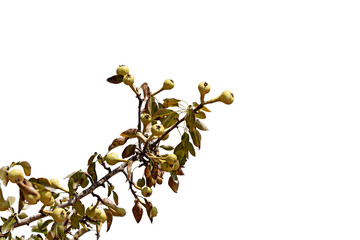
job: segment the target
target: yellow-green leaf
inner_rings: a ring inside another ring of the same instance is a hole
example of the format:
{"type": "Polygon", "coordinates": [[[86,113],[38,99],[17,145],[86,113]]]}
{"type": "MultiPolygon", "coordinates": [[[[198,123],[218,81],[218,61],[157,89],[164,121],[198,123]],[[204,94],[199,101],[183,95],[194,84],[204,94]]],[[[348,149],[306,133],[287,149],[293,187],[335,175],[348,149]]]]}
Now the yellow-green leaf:
{"type": "Polygon", "coordinates": [[[31,172],[31,167],[30,163],[26,161],[22,161],[21,163],[20,161],[20,164],[22,167],[26,176],[30,176],[31,172]]]}

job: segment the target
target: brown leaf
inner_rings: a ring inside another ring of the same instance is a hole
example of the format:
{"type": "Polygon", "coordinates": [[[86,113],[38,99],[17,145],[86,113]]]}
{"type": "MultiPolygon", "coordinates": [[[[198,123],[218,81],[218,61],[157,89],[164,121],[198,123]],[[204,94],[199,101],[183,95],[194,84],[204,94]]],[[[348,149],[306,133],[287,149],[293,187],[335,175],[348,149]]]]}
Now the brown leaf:
{"type": "Polygon", "coordinates": [[[132,172],[132,165],[134,161],[130,160],[127,165],[127,180],[130,180],[132,172]]]}
{"type": "Polygon", "coordinates": [[[123,76],[119,75],[115,75],[107,79],[108,82],[114,84],[118,84],[122,82],[123,80],[123,76]]]}
{"type": "Polygon", "coordinates": [[[129,138],[127,137],[120,136],[119,138],[114,139],[112,143],[108,148],[109,152],[110,151],[116,147],[120,146],[125,144],[129,138]]]}
{"type": "Polygon", "coordinates": [[[178,106],[178,102],[182,101],[174,98],[166,98],[165,100],[164,98],[163,106],[166,108],[174,106],[178,106]]]}
{"type": "MultiPolygon", "coordinates": [[[[97,155],[97,152],[96,152],[91,156],[90,157],[88,161],[88,165],[90,165],[93,161],[97,155]]],[[[109,151],[110,151],[110,150],[109,149],[109,151]]]]}
{"type": "Polygon", "coordinates": [[[107,231],[106,229],[107,233],[110,229],[112,224],[113,216],[111,213],[112,212],[108,209],[104,209],[105,213],[107,217],[107,231]]]}
{"type": "Polygon", "coordinates": [[[137,200],[133,201],[135,202],[134,207],[132,209],[133,214],[136,221],[138,224],[141,221],[143,213],[143,209],[142,208],[137,200]]]}
{"type": "Polygon", "coordinates": [[[201,121],[198,119],[196,119],[195,124],[196,128],[200,130],[205,131],[209,130],[205,124],[201,121]]]}
{"type": "Polygon", "coordinates": [[[122,158],[127,158],[135,154],[136,145],[135,144],[131,144],[126,147],[125,148],[122,153],[122,158]]]}
{"type": "Polygon", "coordinates": [[[149,87],[147,83],[145,82],[139,87],[141,87],[144,93],[144,101],[148,101],[146,100],[151,96],[151,92],[149,87]]]}
{"type": "Polygon", "coordinates": [[[168,184],[172,190],[176,193],[177,193],[179,186],[179,182],[177,178],[176,174],[171,173],[171,176],[169,178],[168,184]]]}
{"type": "Polygon", "coordinates": [[[135,138],[136,136],[136,134],[138,130],[135,128],[131,128],[125,131],[120,134],[121,136],[131,138],[135,138]]]}
{"type": "Polygon", "coordinates": [[[147,214],[151,223],[153,222],[153,216],[151,215],[152,203],[146,199],[145,200],[147,214]]]}

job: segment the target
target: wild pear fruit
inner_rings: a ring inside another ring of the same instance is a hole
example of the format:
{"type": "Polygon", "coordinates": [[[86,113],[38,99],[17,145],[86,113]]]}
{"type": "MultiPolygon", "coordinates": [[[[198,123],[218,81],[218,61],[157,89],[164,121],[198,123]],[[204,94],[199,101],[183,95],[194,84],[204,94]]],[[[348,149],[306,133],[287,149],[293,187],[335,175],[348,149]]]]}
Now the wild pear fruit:
{"type": "Polygon", "coordinates": [[[92,219],[94,218],[95,214],[96,207],[95,206],[91,206],[87,208],[86,211],[86,216],[92,219]]]}
{"type": "Polygon", "coordinates": [[[158,213],[158,212],[157,208],[153,206],[150,211],[152,217],[156,217],[158,213]]]}
{"type": "Polygon", "coordinates": [[[169,90],[173,88],[174,86],[174,81],[171,79],[166,79],[163,84],[163,85],[162,89],[165,90],[169,90]]]}
{"type": "Polygon", "coordinates": [[[161,136],[165,131],[165,129],[163,125],[161,124],[154,124],[151,129],[152,134],[155,136],[161,136]]]}
{"type": "Polygon", "coordinates": [[[119,75],[124,76],[129,74],[129,69],[128,67],[124,65],[120,65],[117,69],[116,71],[117,75],[119,75]]]}
{"type": "Polygon", "coordinates": [[[8,172],[8,178],[10,182],[14,183],[18,183],[23,181],[24,180],[24,176],[22,172],[23,171],[21,171],[17,169],[14,169],[8,172]]]}
{"type": "Polygon", "coordinates": [[[201,95],[204,95],[210,92],[211,88],[209,84],[206,82],[202,82],[198,85],[198,89],[201,95]]]}
{"type": "Polygon", "coordinates": [[[149,187],[146,186],[142,188],[141,192],[144,197],[150,197],[152,193],[152,189],[149,187]]]}
{"type": "Polygon", "coordinates": [[[177,160],[177,155],[173,154],[168,154],[170,155],[166,156],[165,161],[171,165],[173,165],[177,160]]]}
{"type": "Polygon", "coordinates": [[[55,208],[52,213],[51,215],[55,222],[62,222],[66,219],[67,215],[65,210],[62,208],[55,208]]]}
{"type": "Polygon", "coordinates": [[[134,82],[134,80],[135,80],[133,75],[129,74],[128,74],[124,76],[123,80],[124,84],[129,85],[127,86],[132,86],[134,82]]]}
{"type": "Polygon", "coordinates": [[[40,199],[40,194],[36,195],[27,193],[28,194],[24,194],[24,196],[25,200],[29,203],[27,204],[33,205],[37,204],[37,203],[40,199]]]}
{"type": "Polygon", "coordinates": [[[141,121],[145,127],[146,126],[151,122],[151,116],[149,114],[145,113],[144,112],[141,116],[141,121]]]}
{"type": "Polygon", "coordinates": [[[105,156],[105,161],[110,165],[114,165],[118,163],[120,159],[119,159],[118,155],[114,152],[110,153],[105,156]]]}
{"type": "Polygon", "coordinates": [[[179,161],[175,161],[174,165],[173,166],[173,171],[175,171],[179,169],[180,165],[179,161]]]}
{"type": "Polygon", "coordinates": [[[136,184],[137,186],[141,188],[145,186],[145,179],[143,178],[140,179],[139,178],[136,184]]]}
{"type": "Polygon", "coordinates": [[[47,205],[51,199],[52,197],[52,196],[51,192],[45,189],[39,191],[40,196],[40,200],[43,204],[47,205]]]}
{"type": "Polygon", "coordinates": [[[161,166],[162,167],[162,171],[163,170],[166,172],[171,172],[173,170],[173,166],[175,165],[170,164],[167,162],[163,162],[161,166]]]}
{"type": "Polygon", "coordinates": [[[230,91],[226,90],[224,91],[223,91],[221,95],[218,97],[219,101],[220,101],[224,103],[229,105],[230,104],[234,101],[234,96],[230,91]]]}
{"type": "Polygon", "coordinates": [[[101,214],[99,215],[97,220],[101,222],[102,223],[106,221],[107,219],[106,213],[102,210],[101,209],[101,214]]]}

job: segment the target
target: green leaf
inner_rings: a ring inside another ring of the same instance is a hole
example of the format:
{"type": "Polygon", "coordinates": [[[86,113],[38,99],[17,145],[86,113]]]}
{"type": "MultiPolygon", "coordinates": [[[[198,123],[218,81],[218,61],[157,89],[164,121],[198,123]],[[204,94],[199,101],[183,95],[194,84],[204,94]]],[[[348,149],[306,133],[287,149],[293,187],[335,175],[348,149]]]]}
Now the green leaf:
{"type": "Polygon", "coordinates": [[[175,111],[169,109],[163,108],[161,109],[160,109],[154,113],[153,118],[153,119],[157,119],[156,118],[165,116],[169,115],[175,111]]]}
{"type": "Polygon", "coordinates": [[[76,201],[74,204],[74,208],[76,209],[77,213],[78,213],[82,216],[86,215],[85,214],[85,207],[81,202],[80,200],[76,201]]]}
{"type": "Polygon", "coordinates": [[[201,135],[199,131],[195,129],[194,131],[190,132],[191,137],[194,144],[194,145],[200,149],[201,143],[201,135]]]}
{"type": "Polygon", "coordinates": [[[166,108],[176,106],[178,106],[178,103],[182,100],[180,100],[173,98],[168,98],[164,99],[164,101],[163,106],[166,108]]]}
{"type": "Polygon", "coordinates": [[[97,162],[94,162],[90,164],[87,170],[88,173],[92,178],[94,182],[97,182],[97,176],[96,171],[95,167],[96,169],[95,163],[97,162]]]}
{"type": "Polygon", "coordinates": [[[118,84],[122,82],[123,82],[123,76],[119,75],[115,75],[107,79],[108,82],[114,84],[118,84]]]}
{"type": "Polygon", "coordinates": [[[161,118],[162,126],[163,124],[164,128],[168,128],[172,126],[176,123],[177,123],[179,116],[179,114],[175,112],[174,112],[162,119],[161,118]]]}
{"type": "Polygon", "coordinates": [[[26,161],[23,161],[19,163],[22,167],[26,176],[30,176],[31,172],[31,167],[30,163],[26,161]]]}
{"type": "Polygon", "coordinates": [[[174,150],[174,154],[176,155],[178,160],[180,164],[180,165],[184,165],[186,161],[185,147],[184,146],[181,141],[175,148],[174,150]]]}
{"type": "Polygon", "coordinates": [[[23,213],[18,214],[19,219],[24,219],[28,217],[28,216],[25,212],[21,212],[23,213]]]}
{"type": "Polygon", "coordinates": [[[188,149],[188,150],[191,154],[191,155],[195,157],[196,156],[196,152],[192,143],[190,141],[187,147],[188,149]]]}
{"type": "Polygon", "coordinates": [[[200,111],[200,112],[195,113],[195,117],[201,119],[205,119],[206,117],[206,116],[205,112],[200,111]]]}
{"type": "Polygon", "coordinates": [[[170,145],[162,145],[159,147],[167,151],[170,151],[174,149],[174,147],[170,145]]]}
{"type": "Polygon", "coordinates": [[[205,124],[198,119],[196,119],[195,124],[196,128],[200,130],[205,131],[209,130],[205,124]]]}
{"type": "Polygon", "coordinates": [[[122,154],[122,158],[127,158],[133,155],[134,154],[135,154],[136,145],[135,144],[131,144],[129,145],[123,150],[122,154]]]}
{"type": "Polygon", "coordinates": [[[135,128],[131,128],[121,133],[122,138],[123,137],[134,138],[136,137],[136,134],[138,130],[135,128]]]}
{"type": "Polygon", "coordinates": [[[1,233],[4,234],[8,233],[8,232],[12,231],[14,223],[16,222],[16,220],[14,216],[12,216],[8,218],[4,223],[1,228],[1,233]]]}
{"type": "Polygon", "coordinates": [[[79,229],[80,227],[79,220],[79,216],[75,213],[73,213],[70,218],[71,222],[71,228],[74,229],[79,229]]]}
{"type": "Polygon", "coordinates": [[[189,107],[188,110],[187,114],[185,118],[186,124],[189,130],[189,131],[193,131],[195,128],[195,115],[193,109],[189,107]]]}
{"type": "Polygon", "coordinates": [[[118,196],[116,192],[115,191],[111,192],[113,193],[113,198],[116,205],[118,205],[118,196]]]}

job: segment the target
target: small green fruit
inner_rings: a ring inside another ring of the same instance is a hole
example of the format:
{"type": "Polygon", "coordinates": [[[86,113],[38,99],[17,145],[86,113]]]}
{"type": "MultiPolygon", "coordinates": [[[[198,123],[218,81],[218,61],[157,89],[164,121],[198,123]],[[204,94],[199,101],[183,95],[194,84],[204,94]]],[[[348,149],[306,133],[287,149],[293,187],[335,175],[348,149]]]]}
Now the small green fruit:
{"type": "Polygon", "coordinates": [[[163,125],[161,124],[154,124],[151,129],[152,134],[155,136],[161,136],[165,131],[165,129],[163,125]]]}
{"type": "Polygon", "coordinates": [[[158,213],[158,212],[157,208],[153,206],[154,207],[152,207],[150,212],[152,217],[156,217],[158,213]]]}
{"type": "Polygon", "coordinates": [[[147,187],[142,188],[141,192],[144,197],[150,197],[152,193],[152,189],[151,188],[146,186],[147,187]]]}
{"type": "Polygon", "coordinates": [[[179,169],[180,165],[179,161],[176,161],[173,166],[173,171],[175,171],[179,169]]]}
{"type": "Polygon", "coordinates": [[[218,97],[219,101],[220,101],[226,104],[231,104],[234,100],[234,96],[230,91],[226,90],[227,91],[223,91],[221,95],[218,97]]]}
{"type": "Polygon", "coordinates": [[[49,201],[46,203],[43,204],[46,206],[50,206],[54,205],[55,201],[55,200],[52,196],[49,201]]]}
{"type": "Polygon", "coordinates": [[[102,210],[101,209],[101,213],[97,220],[103,223],[103,221],[104,223],[107,219],[106,213],[102,210]]]}
{"type": "Polygon", "coordinates": [[[166,172],[171,172],[173,170],[173,166],[175,165],[170,164],[167,162],[163,162],[161,166],[162,167],[162,171],[163,170],[166,172]]]}
{"type": "Polygon", "coordinates": [[[37,203],[40,199],[40,194],[35,195],[31,194],[24,194],[24,196],[25,200],[29,203],[27,204],[33,205],[37,204],[37,203]]]}
{"type": "Polygon", "coordinates": [[[24,176],[22,172],[23,171],[21,171],[17,169],[14,169],[8,172],[8,178],[10,182],[14,183],[18,183],[23,181],[24,180],[24,176]]]}
{"type": "Polygon", "coordinates": [[[174,86],[174,81],[171,79],[166,79],[163,84],[163,85],[162,89],[165,90],[169,90],[173,88],[174,86]]]}
{"type": "Polygon", "coordinates": [[[143,178],[140,179],[139,178],[136,184],[137,186],[141,188],[145,186],[145,179],[143,178]]]}
{"type": "Polygon", "coordinates": [[[210,86],[207,82],[203,82],[198,85],[198,89],[201,95],[204,95],[210,92],[211,87],[210,86]]]}
{"type": "Polygon", "coordinates": [[[151,116],[149,114],[145,113],[144,112],[141,116],[141,120],[144,126],[147,126],[151,121],[151,116]]]}
{"type": "Polygon", "coordinates": [[[67,217],[66,212],[63,208],[55,208],[53,211],[53,213],[51,215],[55,222],[63,222],[66,218],[67,217]]]}
{"type": "Polygon", "coordinates": [[[128,74],[124,76],[123,80],[124,84],[129,85],[127,86],[132,86],[134,82],[134,80],[135,80],[133,75],[129,74],[128,74]]]}
{"type": "Polygon", "coordinates": [[[120,159],[119,159],[118,155],[114,152],[110,153],[105,156],[105,161],[110,165],[114,165],[118,163],[120,159]]]}
{"type": "Polygon", "coordinates": [[[93,217],[94,219],[96,209],[93,208],[96,206],[91,206],[87,208],[86,211],[86,216],[92,219],[93,217]]]}
{"type": "Polygon", "coordinates": [[[51,192],[45,189],[39,191],[40,196],[40,200],[43,204],[47,205],[51,199],[52,197],[52,196],[51,192]]]}
{"type": "Polygon", "coordinates": [[[165,159],[165,161],[171,165],[173,165],[177,160],[177,155],[173,154],[169,154],[165,159]]]}
{"type": "Polygon", "coordinates": [[[124,76],[129,74],[129,69],[128,67],[124,65],[120,65],[117,69],[116,71],[117,75],[119,75],[124,76]]]}

